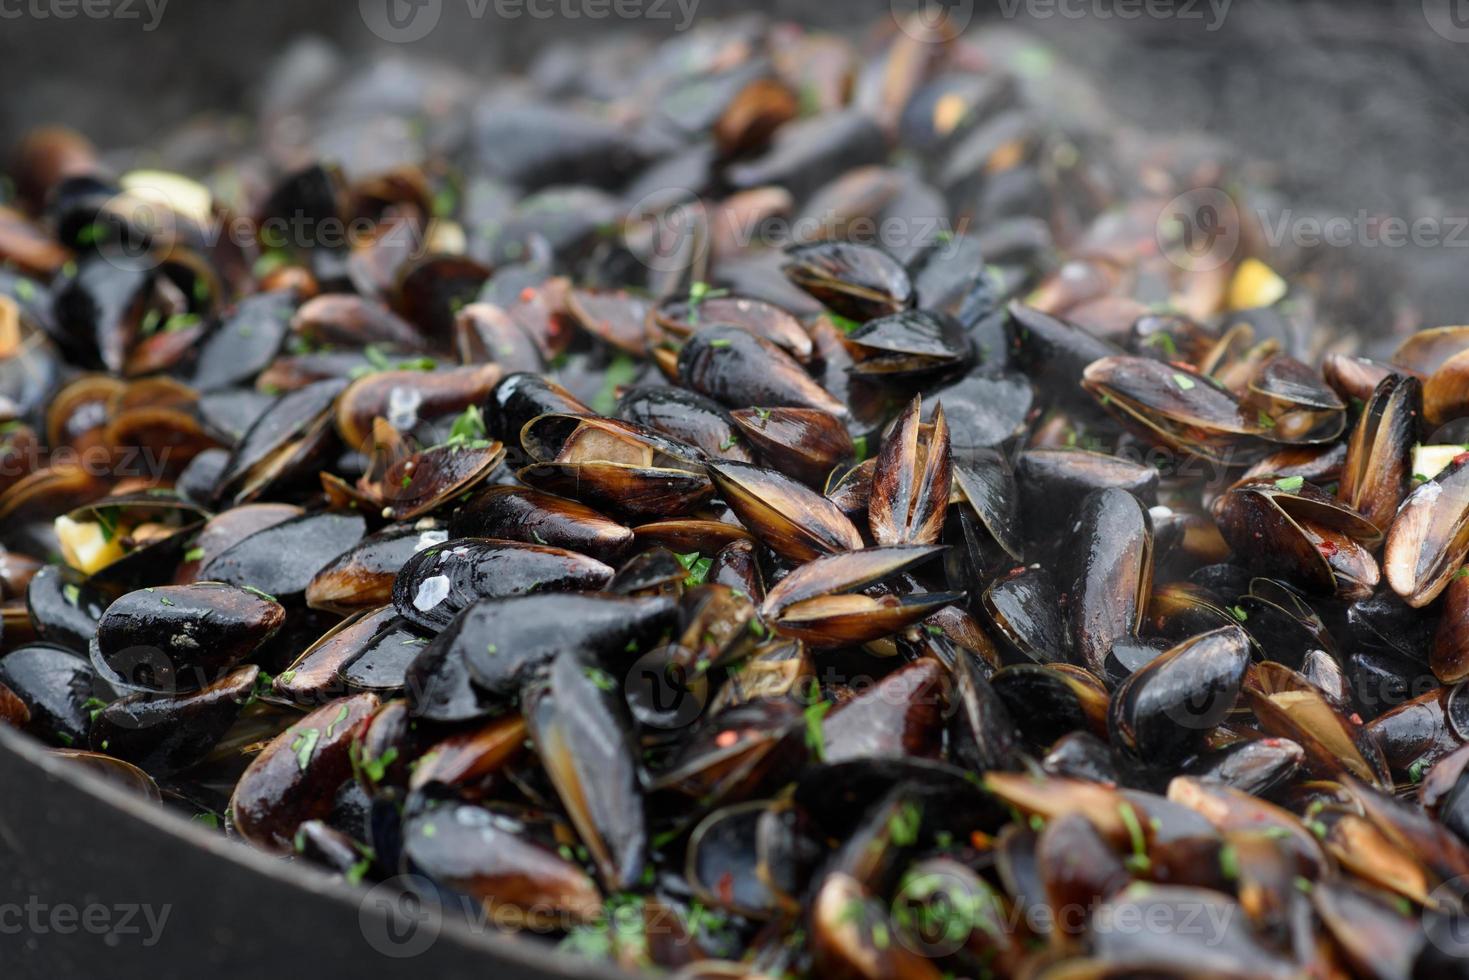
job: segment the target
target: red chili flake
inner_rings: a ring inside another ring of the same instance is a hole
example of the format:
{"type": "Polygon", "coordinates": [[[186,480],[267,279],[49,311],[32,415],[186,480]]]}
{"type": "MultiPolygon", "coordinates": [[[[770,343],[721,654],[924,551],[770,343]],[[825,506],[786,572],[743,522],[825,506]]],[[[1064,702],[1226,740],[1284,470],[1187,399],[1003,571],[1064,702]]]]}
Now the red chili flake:
{"type": "Polygon", "coordinates": [[[1329,558],[1337,554],[1339,550],[1338,546],[1333,542],[1328,540],[1322,542],[1318,545],[1318,549],[1323,556],[1329,558]]]}
{"type": "Polygon", "coordinates": [[[1358,712],[1353,712],[1350,716],[1350,720],[1355,724],[1359,725],[1363,724],[1363,720],[1358,712]]]}
{"type": "Polygon", "coordinates": [[[1451,461],[1451,465],[1457,465],[1462,463],[1466,460],[1469,460],[1469,452],[1464,452],[1455,456],[1451,461]]]}
{"type": "Polygon", "coordinates": [[[715,741],[717,746],[721,748],[727,748],[735,744],[740,739],[736,730],[726,730],[717,735],[715,741]]]}
{"type": "Polygon", "coordinates": [[[537,294],[534,287],[524,287],[519,295],[519,301],[529,303],[536,298],[537,294]]]}
{"type": "Polygon", "coordinates": [[[732,872],[727,871],[718,879],[717,890],[721,900],[727,906],[733,904],[733,887],[734,885],[732,872]]]}

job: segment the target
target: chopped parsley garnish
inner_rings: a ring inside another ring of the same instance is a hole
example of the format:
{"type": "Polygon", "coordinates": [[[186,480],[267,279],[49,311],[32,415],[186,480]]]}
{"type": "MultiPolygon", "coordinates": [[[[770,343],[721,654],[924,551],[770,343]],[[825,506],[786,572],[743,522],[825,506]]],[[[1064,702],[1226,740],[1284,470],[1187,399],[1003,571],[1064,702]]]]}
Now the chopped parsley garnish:
{"type": "Polygon", "coordinates": [[[298,734],[291,744],[291,750],[295,753],[300,771],[304,772],[308,767],[313,754],[321,736],[320,730],[315,728],[307,728],[298,734]]]}
{"type": "Polygon", "coordinates": [[[698,551],[676,555],[677,560],[688,573],[685,578],[684,583],[688,588],[703,584],[706,580],[714,559],[703,557],[698,551]]]}

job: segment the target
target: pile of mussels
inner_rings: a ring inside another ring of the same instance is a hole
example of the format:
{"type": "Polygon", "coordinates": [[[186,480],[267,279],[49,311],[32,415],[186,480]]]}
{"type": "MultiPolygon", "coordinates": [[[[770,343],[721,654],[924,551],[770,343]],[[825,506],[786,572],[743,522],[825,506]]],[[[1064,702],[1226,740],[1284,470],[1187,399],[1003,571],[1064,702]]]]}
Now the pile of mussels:
{"type": "Polygon", "coordinates": [[[162,146],[172,170],[117,167],[75,132],[42,129],[20,146],[0,213],[0,529],[4,550],[0,717],[99,773],[255,846],[365,883],[400,882],[588,956],[695,977],[1441,976],[1464,972],[1461,906],[1469,885],[1469,458],[1454,422],[1469,417],[1469,326],[1422,330],[1373,360],[1350,353],[1301,275],[1251,251],[1195,262],[1164,202],[1224,178],[1204,144],[1114,138],[1036,107],[1066,101],[1061,71],[1043,50],[943,34],[918,22],[862,44],[756,20],[711,25],[655,47],[630,39],[547,53],[527,76],[482,86],[442,70],[388,63],[355,74],[309,53],[289,58],[253,124],[202,119],[162,146]]]}

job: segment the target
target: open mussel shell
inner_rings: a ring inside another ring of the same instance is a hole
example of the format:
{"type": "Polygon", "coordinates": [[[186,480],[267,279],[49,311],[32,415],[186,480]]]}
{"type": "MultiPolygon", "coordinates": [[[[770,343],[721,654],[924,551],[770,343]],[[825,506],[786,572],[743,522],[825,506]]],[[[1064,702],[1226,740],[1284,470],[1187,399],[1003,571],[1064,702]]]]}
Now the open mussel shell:
{"type": "Polygon", "coordinates": [[[921,400],[916,397],[900,415],[885,439],[878,455],[868,502],[868,523],[874,539],[879,545],[932,544],[939,540],[947,510],[953,476],[948,430],[942,406],[938,407],[926,439],[920,433],[921,400]]]}
{"type": "Polygon", "coordinates": [[[1370,550],[1382,539],[1380,530],[1352,509],[1298,478],[1284,481],[1246,481],[1231,488],[1214,504],[1214,514],[1221,532],[1242,561],[1266,575],[1278,576],[1313,593],[1355,600],[1369,596],[1380,578],[1379,567],[1370,550]]]}
{"type": "Polygon", "coordinates": [[[564,591],[594,591],[606,585],[613,576],[613,568],[575,552],[549,546],[479,538],[461,538],[417,551],[404,562],[391,590],[391,598],[400,615],[430,631],[441,631],[466,607],[481,599],[564,591]]]}
{"type": "Polygon", "coordinates": [[[1260,729],[1270,735],[1290,739],[1304,749],[1303,768],[1321,778],[1334,779],[1346,773],[1377,785],[1391,783],[1387,762],[1375,735],[1335,709],[1321,693],[1297,675],[1285,690],[1268,690],[1248,686],[1243,690],[1246,702],[1255,715],[1260,729]]]}
{"type": "Polygon", "coordinates": [[[769,590],[759,612],[781,634],[819,645],[859,644],[880,638],[919,620],[961,597],[953,594],[885,595],[879,598],[852,592],[906,570],[940,553],[940,546],[897,546],[866,549],[811,560],[792,572],[769,590]]]}
{"type": "Polygon", "coordinates": [[[1240,462],[1251,438],[1261,434],[1260,421],[1250,417],[1237,398],[1210,378],[1189,369],[1144,358],[1114,355],[1092,363],[1084,372],[1082,384],[1102,406],[1139,435],[1166,448],[1221,463],[1240,462]]]}
{"type": "Polygon", "coordinates": [[[440,445],[415,453],[388,465],[374,494],[375,502],[383,504],[381,517],[401,521],[413,521],[425,515],[463,500],[473,488],[485,480],[499,466],[505,455],[502,443],[480,440],[461,445],[440,445]]]}
{"type": "Polygon", "coordinates": [[[623,889],[640,879],[649,847],[632,727],[620,686],[574,648],[555,655],[543,679],[531,682],[523,696],[523,711],[535,748],[559,796],[608,889],[623,889]]]}
{"type": "Polygon", "coordinates": [[[921,310],[907,310],[868,321],[847,335],[848,344],[854,349],[856,360],[851,370],[859,376],[882,380],[909,380],[948,371],[957,371],[972,359],[973,351],[959,321],[947,314],[921,310]]]}
{"type": "Polygon", "coordinates": [[[1404,500],[1391,525],[1383,553],[1383,569],[1388,583],[1394,592],[1415,608],[1425,606],[1441,593],[1469,553],[1469,456],[1460,456],[1441,473],[1419,486],[1404,500]]]}
{"type": "Polygon", "coordinates": [[[111,604],[100,620],[92,646],[93,661],[115,685],[125,689],[162,691],[191,690],[209,685],[259,649],[285,622],[285,611],[279,603],[261,593],[218,582],[209,582],[190,585],[147,588],[126,594],[111,604]]]}
{"type": "Polygon", "coordinates": [[[770,408],[746,408],[733,411],[730,415],[739,427],[740,434],[769,466],[814,487],[822,487],[835,467],[853,456],[854,445],[846,426],[835,416],[821,409],[807,408],[774,407],[770,408]]]}
{"type": "Polygon", "coordinates": [[[1135,497],[1120,488],[1096,491],[1083,502],[1072,533],[1070,606],[1071,635],[1075,645],[1074,654],[1095,673],[1102,674],[1106,656],[1116,642],[1137,635],[1152,589],[1153,559],[1153,530],[1148,514],[1135,497]]]}
{"type": "Polygon", "coordinates": [[[572,497],[619,512],[650,518],[685,512],[712,495],[715,490],[703,468],[702,452],[628,422],[591,416],[547,414],[528,421],[518,438],[535,462],[517,471],[519,479],[540,489],[572,497]]]}
{"type": "Polygon", "coordinates": [[[779,472],[750,465],[730,462],[709,462],[707,469],[720,495],[745,525],[754,530],[771,550],[793,561],[807,561],[823,555],[860,549],[863,545],[861,534],[848,518],[828,499],[779,472]]]}
{"type": "MultiPolygon", "coordinates": [[[[696,799],[706,806],[748,798],[767,784],[794,775],[805,755],[800,748],[801,730],[805,726],[801,704],[787,694],[772,690],[773,697],[760,696],[763,690],[748,700],[727,699],[716,711],[704,715],[681,742],[670,760],[652,773],[649,790],[660,795],[675,794],[696,799]]],[[[800,665],[794,670],[803,686],[810,675],[800,665]]]]}
{"type": "Polygon", "coordinates": [[[486,364],[429,371],[393,370],[373,372],[353,381],[336,400],[334,412],[335,428],[344,445],[351,447],[370,446],[374,418],[386,418],[399,432],[410,432],[423,420],[457,415],[469,407],[483,404],[500,379],[502,371],[496,364],[486,364]]]}
{"type": "Polygon", "coordinates": [[[842,316],[862,322],[911,308],[916,300],[914,288],[906,269],[895,257],[876,246],[840,241],[821,241],[790,248],[782,270],[790,281],[842,316]]]}
{"type": "Polygon", "coordinates": [[[1423,410],[1421,386],[1416,379],[1393,374],[1382,380],[1373,391],[1350,436],[1337,496],[1381,529],[1389,527],[1410,486],[1412,475],[1412,454],[1423,410]]]}
{"type": "Polygon", "coordinates": [[[763,920],[773,917],[782,910],[781,898],[762,877],[760,848],[762,825],[772,804],[768,801],[754,801],[723,808],[708,815],[691,832],[688,844],[685,876],[693,893],[710,907],[723,909],[748,918],[763,920]]]}
{"type": "Polygon", "coordinates": [[[1305,443],[1310,444],[1332,442],[1342,433],[1346,422],[1345,406],[1336,392],[1325,383],[1317,372],[1289,355],[1276,355],[1264,363],[1249,381],[1245,401],[1257,410],[1257,420],[1270,440],[1294,444],[1305,443]]]}
{"type": "Polygon", "coordinates": [[[634,531],[576,500],[528,488],[505,485],[489,487],[477,492],[468,503],[454,512],[449,519],[449,532],[454,537],[492,538],[541,544],[575,551],[599,560],[611,562],[620,558],[633,543],[634,531]]]}
{"type": "Polygon", "coordinates": [[[1469,328],[1462,326],[1447,326],[1415,332],[1402,343],[1392,357],[1393,366],[1422,377],[1425,420],[1432,426],[1440,426],[1469,412],[1469,356],[1469,328]]]}
{"type": "Polygon", "coordinates": [[[367,536],[316,573],[306,588],[305,599],[309,606],[345,614],[382,605],[391,601],[394,581],[404,564],[417,553],[445,543],[450,535],[447,529],[430,520],[426,526],[412,525],[392,526],[367,536]]]}
{"type": "Polygon", "coordinates": [[[135,693],[112,702],[99,712],[91,725],[90,742],[93,749],[133,763],[156,777],[183,771],[204,760],[238,717],[253,692],[260,673],[256,665],[245,665],[194,692],[175,694],[135,693]]]}
{"type": "Polygon", "coordinates": [[[160,580],[159,570],[176,564],[183,556],[188,541],[204,522],[204,511],[167,491],[113,494],[57,517],[54,527],[62,554],[68,565],[94,577],[98,584],[124,587],[152,584],[160,580]]]}
{"type": "Polygon", "coordinates": [[[215,490],[217,499],[243,503],[252,501],[268,491],[301,478],[324,453],[330,436],[330,409],[336,398],[346,387],[345,380],[327,380],[315,383],[282,396],[259,416],[241,437],[219,477],[215,490]]]}
{"type": "Polygon", "coordinates": [[[1237,626],[1227,626],[1189,639],[1164,652],[1127,678],[1112,696],[1107,722],[1113,744],[1125,747],[1147,766],[1172,766],[1197,751],[1234,706],[1251,656],[1248,636],[1237,626]]]}

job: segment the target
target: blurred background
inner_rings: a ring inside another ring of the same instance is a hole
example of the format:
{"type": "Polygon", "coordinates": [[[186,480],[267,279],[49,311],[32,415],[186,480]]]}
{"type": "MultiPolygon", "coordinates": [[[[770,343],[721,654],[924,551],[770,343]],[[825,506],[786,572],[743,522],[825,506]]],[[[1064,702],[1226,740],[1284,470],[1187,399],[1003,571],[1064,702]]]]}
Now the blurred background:
{"type": "MultiPolygon", "coordinates": [[[[990,44],[1027,52],[1032,62],[1085,75],[1097,103],[1057,105],[1056,112],[1109,112],[1119,120],[1160,132],[1204,131],[1270,169],[1270,181],[1295,213],[1434,220],[1442,242],[1394,247],[1355,242],[1342,249],[1377,274],[1402,283],[1425,323],[1469,320],[1469,230],[1454,232],[1469,211],[1464,164],[1469,150],[1469,1],[1401,0],[1359,4],[1310,0],[945,0],[990,44]],[[1168,16],[1138,15],[1139,7],[1167,3],[1168,16]]],[[[488,82],[500,74],[550,65],[571,43],[623,34],[674,36],[691,16],[696,23],[754,12],[859,36],[892,30],[893,10],[907,10],[919,0],[666,0],[664,16],[623,19],[565,15],[564,0],[544,0],[534,16],[490,0],[86,0],[112,8],[112,17],[85,17],[79,0],[0,0],[0,139],[9,147],[29,126],[57,121],[78,127],[106,150],[150,144],[201,113],[253,116],[286,88],[332,79],[344,67],[422,59],[454,66],[488,82]],[[400,19],[433,16],[433,27],[419,39],[394,44],[368,27],[393,4],[400,19]]]]}

